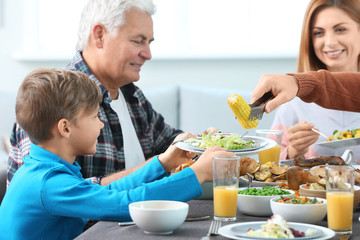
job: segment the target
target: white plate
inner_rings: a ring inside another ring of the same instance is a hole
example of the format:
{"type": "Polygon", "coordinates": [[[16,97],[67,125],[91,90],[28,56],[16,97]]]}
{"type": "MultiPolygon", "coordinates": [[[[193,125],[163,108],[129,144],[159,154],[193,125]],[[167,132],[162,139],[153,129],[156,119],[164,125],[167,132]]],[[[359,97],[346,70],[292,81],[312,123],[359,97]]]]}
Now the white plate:
{"type": "MultiPolygon", "coordinates": [[[[232,224],[224,226],[219,229],[219,234],[225,237],[233,239],[247,240],[251,239],[255,239],[254,237],[246,236],[241,236],[237,230],[243,229],[247,229],[251,228],[255,230],[260,229],[262,224],[266,224],[266,221],[262,221],[260,222],[249,222],[232,224]]],[[[322,233],[318,236],[314,236],[317,238],[312,237],[294,238],[297,239],[311,239],[324,240],[329,239],[335,236],[335,232],[332,230],[325,227],[309,224],[301,223],[289,222],[289,226],[295,229],[295,230],[299,230],[303,231],[310,228],[318,230],[319,233],[322,233]]],[[[269,238],[261,238],[257,237],[256,239],[260,239],[269,240],[269,238]]]]}
{"type": "Polygon", "coordinates": [[[356,169],[359,169],[360,171],[360,165],[350,165],[356,169]]]}
{"type": "MultiPolygon", "coordinates": [[[[276,142],[273,140],[266,138],[255,136],[245,136],[242,138],[246,141],[254,140],[257,145],[256,146],[256,147],[248,149],[232,150],[228,150],[228,151],[236,153],[236,155],[242,155],[256,153],[263,150],[276,146],[276,142]]],[[[183,150],[200,154],[204,152],[206,150],[194,147],[190,144],[190,143],[182,141],[180,141],[175,145],[179,148],[183,150]]]]}
{"type": "Polygon", "coordinates": [[[355,138],[345,139],[339,140],[327,141],[316,143],[321,146],[335,148],[339,148],[353,146],[360,145],[360,137],[355,138]]]}
{"type": "MultiPolygon", "coordinates": [[[[279,182],[269,182],[259,181],[253,180],[252,183],[252,187],[256,187],[271,186],[277,186],[281,183],[279,182]]],[[[240,179],[245,182],[248,183],[248,179],[243,176],[240,176],[240,179]]]]}
{"type": "MultiPolygon", "coordinates": [[[[259,239],[259,237],[249,236],[247,234],[248,228],[249,230],[249,226],[248,224],[244,224],[246,225],[234,226],[231,228],[230,229],[231,232],[237,236],[245,238],[254,239],[259,239]]],[[[317,231],[314,235],[305,237],[297,237],[296,239],[302,240],[307,239],[312,239],[320,237],[323,233],[323,231],[318,229],[315,230],[317,231]]],[[[310,227],[299,225],[289,225],[289,227],[299,231],[306,232],[306,230],[310,227]]],[[[252,222],[251,228],[254,230],[262,229],[261,228],[261,226],[265,224],[266,224],[265,220],[264,222],[252,222]]],[[[269,240],[277,240],[277,238],[269,238],[269,240]]]]}

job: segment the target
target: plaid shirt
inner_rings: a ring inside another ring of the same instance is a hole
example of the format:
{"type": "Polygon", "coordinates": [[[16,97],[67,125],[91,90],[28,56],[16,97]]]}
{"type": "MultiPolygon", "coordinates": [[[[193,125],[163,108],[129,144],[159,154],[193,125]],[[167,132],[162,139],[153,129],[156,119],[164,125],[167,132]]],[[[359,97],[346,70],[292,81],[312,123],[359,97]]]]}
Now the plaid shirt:
{"type": "MultiPolygon", "coordinates": [[[[79,156],[75,159],[81,167],[81,171],[84,178],[92,178],[93,183],[98,183],[99,177],[110,174],[125,168],[125,164],[122,131],[117,114],[110,108],[111,96],[107,90],[92,73],[84,61],[80,52],[77,52],[72,61],[66,68],[72,70],[80,71],[85,73],[98,84],[103,94],[103,100],[100,104],[99,113],[100,120],[104,123],[104,127],[99,134],[96,154],[88,156],[79,156]]],[[[146,160],[165,151],[174,139],[181,131],[173,128],[164,122],[164,119],[161,114],[157,113],[138,87],[131,83],[120,88],[127,103],[131,119],[138,137],[146,160]]],[[[29,153],[31,143],[25,131],[21,129],[19,125],[15,122],[12,132],[10,141],[11,146],[8,163],[8,168],[7,183],[9,184],[15,172],[23,163],[23,157],[29,153]]]]}

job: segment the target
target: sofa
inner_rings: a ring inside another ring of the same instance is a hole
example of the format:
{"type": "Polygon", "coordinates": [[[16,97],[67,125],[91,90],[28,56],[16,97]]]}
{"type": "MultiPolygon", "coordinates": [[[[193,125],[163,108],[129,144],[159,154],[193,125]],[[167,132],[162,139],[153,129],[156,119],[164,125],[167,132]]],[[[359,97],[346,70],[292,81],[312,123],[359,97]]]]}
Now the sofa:
{"type": "MultiPolygon", "coordinates": [[[[230,95],[235,93],[243,97],[249,103],[252,91],[246,91],[239,89],[217,88],[211,88],[188,85],[177,85],[175,86],[169,86],[160,88],[156,88],[144,90],[144,94],[152,104],[154,109],[163,115],[165,119],[169,124],[185,131],[200,134],[206,129],[211,126],[216,128],[224,132],[243,133],[247,130],[242,128],[240,124],[235,117],[227,103],[227,99],[230,95]]],[[[275,113],[265,114],[256,129],[270,129],[275,113]]],[[[248,135],[255,134],[255,129],[250,129],[248,135]]]]}
{"type": "MultiPolygon", "coordinates": [[[[243,133],[245,132],[233,114],[227,103],[227,98],[234,93],[241,95],[248,103],[252,92],[239,89],[216,88],[212,88],[189,85],[175,85],[170,86],[148,89],[144,90],[145,96],[149,99],[152,104],[154,109],[163,115],[166,121],[173,126],[188,132],[200,134],[206,129],[211,126],[216,128],[224,132],[243,133]]],[[[15,118],[15,105],[16,93],[6,92],[0,92],[1,99],[0,102],[0,108],[5,116],[1,116],[0,133],[3,148],[0,151],[0,204],[6,188],[6,179],[7,153],[9,146],[9,138],[15,118]]],[[[267,129],[271,127],[274,113],[270,114],[265,114],[256,129],[267,129]]],[[[250,129],[248,135],[254,134],[254,129],[250,129]]]]}

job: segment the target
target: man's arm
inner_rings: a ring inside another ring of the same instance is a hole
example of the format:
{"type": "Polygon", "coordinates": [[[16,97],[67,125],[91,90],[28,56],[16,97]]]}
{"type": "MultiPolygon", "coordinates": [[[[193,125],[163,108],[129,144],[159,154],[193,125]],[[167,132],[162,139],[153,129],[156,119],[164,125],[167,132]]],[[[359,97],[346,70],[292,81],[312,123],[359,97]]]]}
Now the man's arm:
{"type": "Polygon", "coordinates": [[[10,138],[10,145],[11,143],[9,154],[7,173],[7,186],[8,186],[18,168],[20,168],[23,164],[23,158],[24,156],[29,154],[31,142],[28,136],[24,130],[16,123],[15,123],[13,127],[12,132],[10,138]]]}
{"type": "Polygon", "coordinates": [[[134,168],[129,169],[120,171],[109,175],[104,177],[100,180],[100,185],[108,185],[112,182],[120,179],[134,172],[142,167],[149,162],[152,158],[147,160],[143,163],[134,168]]]}

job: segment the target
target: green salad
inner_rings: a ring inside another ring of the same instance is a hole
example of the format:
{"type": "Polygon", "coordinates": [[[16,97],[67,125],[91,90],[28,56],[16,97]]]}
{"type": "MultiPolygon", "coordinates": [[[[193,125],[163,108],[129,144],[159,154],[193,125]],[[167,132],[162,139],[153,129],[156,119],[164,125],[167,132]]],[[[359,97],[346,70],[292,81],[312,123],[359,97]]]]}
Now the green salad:
{"type": "Polygon", "coordinates": [[[228,136],[225,136],[221,134],[212,135],[210,134],[207,135],[203,133],[201,138],[191,138],[184,141],[189,143],[194,147],[202,149],[206,149],[215,146],[219,146],[227,149],[228,150],[234,150],[247,149],[254,148],[256,145],[255,141],[251,140],[247,141],[241,139],[239,134],[232,134],[228,136]]]}

